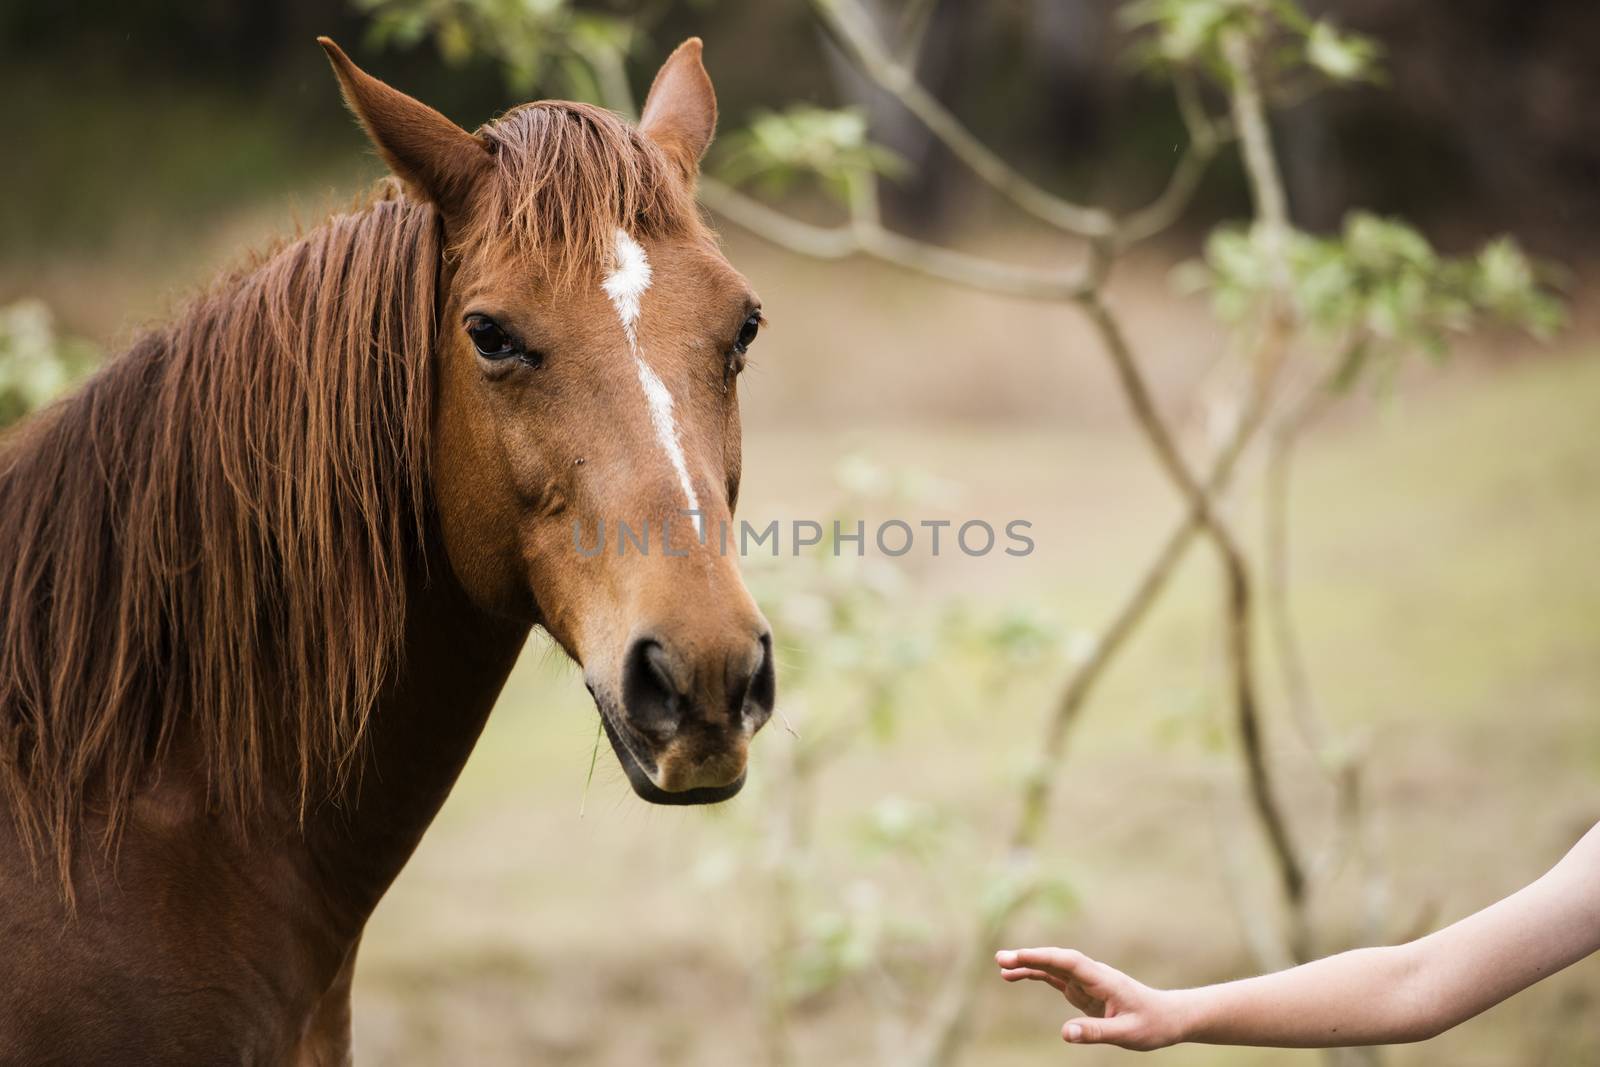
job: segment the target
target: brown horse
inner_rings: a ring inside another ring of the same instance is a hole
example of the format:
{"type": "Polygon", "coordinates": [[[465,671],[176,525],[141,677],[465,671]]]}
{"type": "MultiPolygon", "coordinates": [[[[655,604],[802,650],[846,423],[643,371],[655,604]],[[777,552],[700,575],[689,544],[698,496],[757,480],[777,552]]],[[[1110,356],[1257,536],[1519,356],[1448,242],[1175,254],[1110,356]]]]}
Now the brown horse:
{"type": "Polygon", "coordinates": [[[324,39],[347,101],[400,182],[230,276],[0,445],[0,790],[0,1063],[347,1063],[351,974],[362,927],[445,800],[533,626],[542,626],[581,665],[613,747],[635,791],[658,804],[719,802],[740,790],[750,741],[775,699],[770,634],[728,555],[704,531],[729,520],[741,478],[737,375],[762,319],[755,294],[723,258],[694,206],[694,179],[715,125],[715,100],[695,39],[680,47],[658,73],[637,128],[585,104],[542,102],[516,108],[472,134],[363,72],[324,39]],[[621,522],[654,537],[648,552],[577,550],[621,522]]]}

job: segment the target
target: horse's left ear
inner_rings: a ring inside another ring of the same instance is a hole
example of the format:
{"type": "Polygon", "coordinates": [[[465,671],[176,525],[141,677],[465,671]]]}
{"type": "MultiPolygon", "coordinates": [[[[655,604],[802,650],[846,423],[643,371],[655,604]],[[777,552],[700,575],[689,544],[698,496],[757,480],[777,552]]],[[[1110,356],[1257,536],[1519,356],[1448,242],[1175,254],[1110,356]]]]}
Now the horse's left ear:
{"type": "Polygon", "coordinates": [[[393,172],[425,198],[437,205],[447,218],[464,212],[479,180],[493,165],[485,143],[462,129],[438,111],[393,88],[359,68],[329,37],[318,37],[338,77],[346,101],[393,172]]]}
{"type": "Polygon", "coordinates": [[[700,162],[713,138],[717,116],[717,105],[711,81],[703,65],[701,38],[693,37],[681,44],[665,62],[655,77],[645,102],[639,125],[640,131],[654,141],[676,161],[690,179],[697,174],[700,162]]]}

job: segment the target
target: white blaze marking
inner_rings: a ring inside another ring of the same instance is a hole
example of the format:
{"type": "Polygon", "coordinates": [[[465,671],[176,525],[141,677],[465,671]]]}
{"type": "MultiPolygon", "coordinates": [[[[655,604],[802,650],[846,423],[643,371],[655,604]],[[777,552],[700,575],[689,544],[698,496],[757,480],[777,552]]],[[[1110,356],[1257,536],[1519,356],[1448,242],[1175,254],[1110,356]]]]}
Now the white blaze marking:
{"type": "MultiPolygon", "coordinates": [[[[603,282],[603,288],[618,313],[647,403],[651,421],[659,443],[678,477],[689,510],[699,512],[699,503],[691,481],[674,416],[673,396],[658,375],[644,360],[639,349],[637,327],[641,312],[641,298],[651,285],[652,273],[644,249],[624,230],[618,229],[615,238],[615,266],[603,282]]],[[[700,537],[704,538],[704,515],[696,515],[696,524],[700,537]]]]}
{"type": "Polygon", "coordinates": [[[637,323],[641,313],[641,298],[652,282],[651,268],[643,248],[624,231],[618,228],[615,237],[615,266],[602,285],[616,309],[625,331],[631,349],[637,358],[637,323]]]}

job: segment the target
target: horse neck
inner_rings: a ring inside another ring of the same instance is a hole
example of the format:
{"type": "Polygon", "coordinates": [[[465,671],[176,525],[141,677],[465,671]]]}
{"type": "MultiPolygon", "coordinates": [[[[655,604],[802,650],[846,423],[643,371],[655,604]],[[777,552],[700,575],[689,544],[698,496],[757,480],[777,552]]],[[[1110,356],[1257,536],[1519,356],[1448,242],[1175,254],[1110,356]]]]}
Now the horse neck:
{"type": "Polygon", "coordinates": [[[306,841],[324,900],[333,910],[336,923],[357,932],[414,851],[454,785],[530,632],[526,625],[489,616],[473,606],[440,559],[410,577],[404,658],[392,684],[387,686],[369,721],[361,768],[343,797],[320,807],[307,824],[306,841]]]}

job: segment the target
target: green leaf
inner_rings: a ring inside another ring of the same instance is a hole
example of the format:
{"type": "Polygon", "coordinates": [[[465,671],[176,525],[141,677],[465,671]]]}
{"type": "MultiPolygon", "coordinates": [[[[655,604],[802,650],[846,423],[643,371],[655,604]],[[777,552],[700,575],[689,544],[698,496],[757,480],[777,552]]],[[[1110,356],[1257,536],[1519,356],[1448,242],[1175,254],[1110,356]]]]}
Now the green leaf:
{"type": "MultiPolygon", "coordinates": [[[[1563,324],[1562,304],[1540,279],[1544,274],[1509,237],[1493,241],[1476,256],[1464,259],[1441,256],[1421,233],[1405,222],[1358,211],[1349,214],[1340,235],[1324,238],[1294,231],[1287,241],[1290,294],[1299,319],[1312,334],[1347,346],[1352,340],[1371,347],[1383,360],[1363,358],[1340,374],[1364,372],[1394,375],[1396,361],[1414,354],[1437,360],[1448,357],[1451,337],[1490,322],[1516,327],[1544,339],[1563,324]]],[[[1204,262],[1184,267],[1182,279],[1192,291],[1209,292],[1217,317],[1237,326],[1257,317],[1276,294],[1271,255],[1259,231],[1235,226],[1219,227],[1206,242],[1204,262]]]]}
{"type": "Polygon", "coordinates": [[[98,350],[88,342],[59,335],[49,306],[37,299],[22,299],[0,309],[0,426],[4,426],[49,403],[84,376],[98,362],[98,350]]]}
{"type": "Polygon", "coordinates": [[[800,104],[781,112],[759,111],[747,128],[726,135],[715,166],[723,178],[733,184],[758,183],[779,192],[806,178],[818,178],[834,195],[841,195],[847,181],[862,173],[875,173],[893,177],[904,172],[906,165],[898,156],[869,140],[866,116],[856,108],[826,109],[800,104]]]}
{"type": "Polygon", "coordinates": [[[1365,37],[1340,31],[1326,20],[1319,20],[1310,26],[1305,42],[1305,57],[1308,62],[1335,82],[1349,83],[1372,80],[1376,77],[1379,48],[1375,42],[1365,37]]]}

